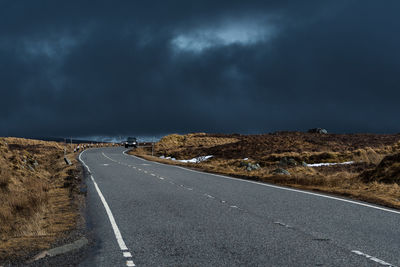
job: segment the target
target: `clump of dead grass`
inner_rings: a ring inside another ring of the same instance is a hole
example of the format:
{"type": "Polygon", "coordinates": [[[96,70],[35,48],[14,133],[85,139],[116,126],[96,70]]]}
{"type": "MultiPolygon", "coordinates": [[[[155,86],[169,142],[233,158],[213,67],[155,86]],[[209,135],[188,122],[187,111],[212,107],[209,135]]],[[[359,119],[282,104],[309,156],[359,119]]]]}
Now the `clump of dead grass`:
{"type": "Polygon", "coordinates": [[[366,182],[379,182],[392,184],[395,183],[400,184],[400,153],[395,154],[387,156],[381,161],[377,167],[372,170],[368,170],[364,172],[360,175],[361,179],[366,182]]]}
{"type": "Polygon", "coordinates": [[[363,149],[359,149],[353,152],[353,155],[352,160],[358,162],[365,162],[375,164],[377,164],[384,158],[385,154],[386,151],[378,150],[380,149],[374,150],[374,149],[370,147],[367,147],[363,149]]]}
{"type": "Polygon", "coordinates": [[[2,168],[1,170],[0,168],[0,190],[6,190],[10,181],[10,175],[8,170],[2,168]]]}

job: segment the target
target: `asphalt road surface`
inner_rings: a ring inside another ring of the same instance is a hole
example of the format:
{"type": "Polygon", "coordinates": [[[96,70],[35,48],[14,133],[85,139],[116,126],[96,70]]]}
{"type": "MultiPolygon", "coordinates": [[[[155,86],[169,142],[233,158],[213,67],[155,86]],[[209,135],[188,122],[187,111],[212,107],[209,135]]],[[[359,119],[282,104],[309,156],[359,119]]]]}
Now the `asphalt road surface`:
{"type": "Polygon", "coordinates": [[[334,197],[233,178],[198,172],[179,167],[150,162],[125,154],[123,148],[88,149],[79,156],[88,170],[88,216],[91,229],[94,233],[97,245],[80,266],[400,266],[400,212],[381,207],[334,197]]]}

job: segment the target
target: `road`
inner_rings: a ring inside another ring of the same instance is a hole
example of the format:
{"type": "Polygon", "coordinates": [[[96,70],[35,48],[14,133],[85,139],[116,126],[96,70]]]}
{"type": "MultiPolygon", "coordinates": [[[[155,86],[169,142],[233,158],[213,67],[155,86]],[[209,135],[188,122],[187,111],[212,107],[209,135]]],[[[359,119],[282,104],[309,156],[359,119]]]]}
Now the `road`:
{"type": "Polygon", "coordinates": [[[123,148],[88,149],[79,156],[88,170],[88,187],[87,216],[97,244],[88,257],[82,262],[80,266],[400,266],[400,212],[359,202],[264,184],[194,171],[179,167],[150,162],[125,154],[123,148]]]}

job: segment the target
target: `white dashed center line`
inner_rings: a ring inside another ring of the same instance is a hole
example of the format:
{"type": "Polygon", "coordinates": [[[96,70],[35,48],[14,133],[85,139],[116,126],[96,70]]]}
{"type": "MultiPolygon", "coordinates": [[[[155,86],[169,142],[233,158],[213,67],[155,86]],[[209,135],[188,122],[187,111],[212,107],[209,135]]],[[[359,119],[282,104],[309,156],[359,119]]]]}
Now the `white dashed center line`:
{"type": "Polygon", "coordinates": [[[395,267],[395,265],[393,265],[377,258],[364,253],[356,250],[352,250],[351,252],[364,257],[381,265],[386,266],[390,266],[395,267]]]}
{"type": "Polygon", "coordinates": [[[129,252],[123,252],[123,256],[126,257],[132,257],[131,253],[129,252]]]}
{"type": "MultiPolygon", "coordinates": [[[[143,170],[132,165],[130,165],[123,163],[117,162],[120,164],[126,166],[128,166],[146,174],[150,174],[151,176],[159,178],[161,180],[165,180],[165,178],[153,173],[151,173],[145,170],[143,170]]],[[[185,185],[181,184],[176,184],[176,183],[172,181],[167,181],[172,185],[178,186],[185,189],[186,189],[190,191],[193,191],[193,188],[187,187],[185,185]]],[[[203,195],[211,199],[216,199],[215,197],[206,193],[203,194],[203,195]]],[[[238,206],[233,205],[229,207],[232,208],[233,208],[241,210],[238,206]]],[[[220,203],[224,204],[228,203],[224,200],[219,200],[220,203]]],[[[103,155],[107,158],[111,160],[114,160],[110,158],[103,153],[103,155]]],[[[140,164],[146,166],[152,166],[149,164],[140,164]]],[[[124,150],[123,154],[126,155],[127,155],[124,150]]]]}

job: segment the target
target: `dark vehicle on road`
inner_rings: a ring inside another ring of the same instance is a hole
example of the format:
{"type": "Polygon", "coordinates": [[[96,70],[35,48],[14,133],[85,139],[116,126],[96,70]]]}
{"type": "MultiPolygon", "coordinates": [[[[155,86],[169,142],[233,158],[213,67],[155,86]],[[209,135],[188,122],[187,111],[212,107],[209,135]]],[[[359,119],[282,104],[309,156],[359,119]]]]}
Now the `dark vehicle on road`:
{"type": "Polygon", "coordinates": [[[124,145],[125,145],[125,148],[132,147],[137,148],[138,145],[137,140],[135,137],[128,137],[128,138],[124,145]]]}

